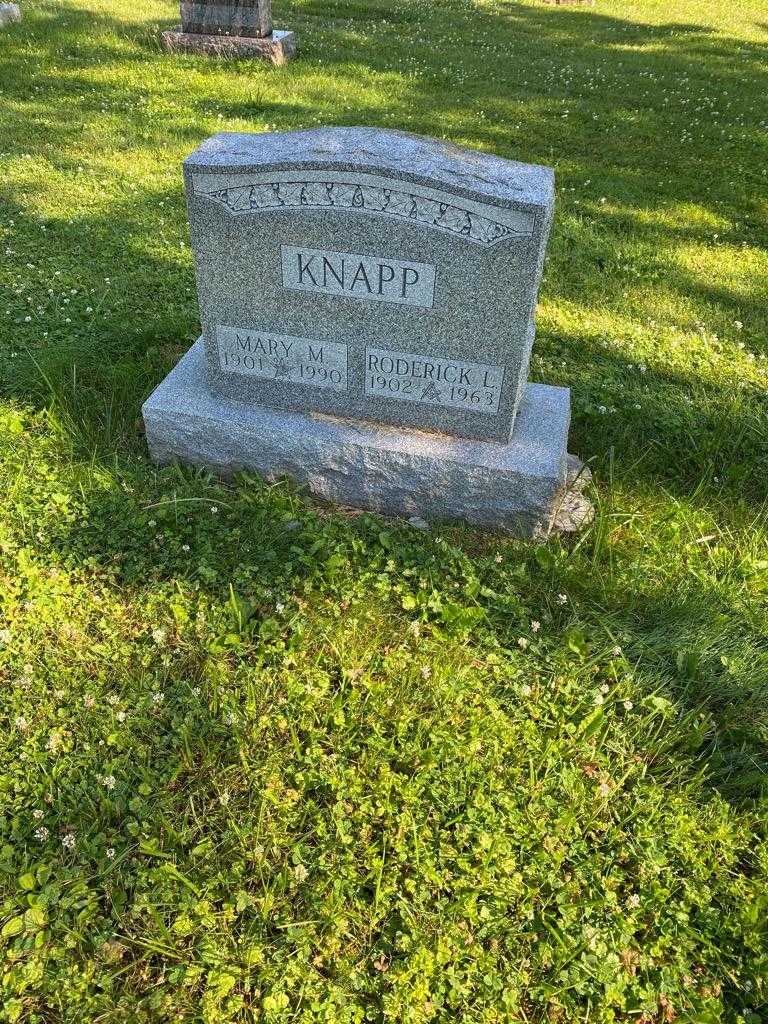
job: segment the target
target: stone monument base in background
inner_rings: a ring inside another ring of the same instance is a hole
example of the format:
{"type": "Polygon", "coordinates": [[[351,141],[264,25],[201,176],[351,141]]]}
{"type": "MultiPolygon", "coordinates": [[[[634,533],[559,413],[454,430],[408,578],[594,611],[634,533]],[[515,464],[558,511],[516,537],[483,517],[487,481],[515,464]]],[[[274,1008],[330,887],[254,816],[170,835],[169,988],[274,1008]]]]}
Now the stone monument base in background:
{"type": "Polygon", "coordinates": [[[20,6],[16,3],[0,3],[0,27],[6,24],[21,21],[22,17],[20,6]]]}
{"type": "Polygon", "coordinates": [[[151,458],[162,465],[179,461],[205,466],[225,478],[244,468],[271,479],[286,477],[307,488],[312,495],[335,504],[431,522],[465,521],[473,525],[500,529],[526,538],[547,536],[562,509],[569,508],[563,530],[577,529],[589,518],[569,527],[574,497],[580,488],[569,489],[580,472],[566,453],[571,399],[567,388],[527,383],[509,444],[489,442],[334,417],[314,412],[291,412],[214,396],[207,387],[203,340],[199,339],[142,407],[151,458]]]}
{"type": "Polygon", "coordinates": [[[270,35],[262,37],[234,36],[183,32],[180,27],[161,33],[161,41],[164,51],[171,53],[188,53],[231,58],[259,58],[268,60],[277,65],[283,65],[294,56],[296,51],[296,35],[291,31],[275,29],[270,35]]]}

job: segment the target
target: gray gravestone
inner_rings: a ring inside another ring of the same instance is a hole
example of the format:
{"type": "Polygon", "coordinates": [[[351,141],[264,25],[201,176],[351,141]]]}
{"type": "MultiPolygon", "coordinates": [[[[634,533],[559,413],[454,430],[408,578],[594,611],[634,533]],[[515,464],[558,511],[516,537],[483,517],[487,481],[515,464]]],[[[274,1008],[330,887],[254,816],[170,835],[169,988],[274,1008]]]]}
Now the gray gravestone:
{"type": "Polygon", "coordinates": [[[0,26],[14,22],[20,21],[22,17],[20,6],[16,3],[0,3],[0,26]]]}
{"type": "Polygon", "coordinates": [[[314,493],[341,503],[427,518],[459,518],[529,534],[546,530],[565,487],[569,401],[568,390],[526,383],[534,335],[533,316],[553,209],[553,174],[548,170],[398,132],[353,128],[257,135],[221,134],[206,141],[185,163],[185,179],[203,332],[202,339],[145,405],[149,447],[158,462],[179,458],[212,466],[226,474],[241,466],[306,482],[314,493]]]}
{"type": "Polygon", "coordinates": [[[553,173],[547,168],[513,163],[500,158],[396,132],[357,128],[256,135],[221,134],[205,142],[185,163],[185,177],[202,321],[212,388],[222,395],[297,410],[313,410],[489,440],[509,441],[534,339],[533,314],[553,207],[553,173]],[[323,351],[323,374],[308,345],[323,351]]]}
{"type": "Polygon", "coordinates": [[[271,0],[181,0],[181,27],[183,32],[201,34],[252,37],[264,37],[270,35],[272,31],[271,0]]]}
{"type": "Polygon", "coordinates": [[[285,63],[295,52],[296,41],[293,33],[274,29],[272,23],[271,0],[180,0],[181,27],[162,34],[163,47],[170,52],[188,52],[230,57],[262,57],[278,64],[285,63]]]}

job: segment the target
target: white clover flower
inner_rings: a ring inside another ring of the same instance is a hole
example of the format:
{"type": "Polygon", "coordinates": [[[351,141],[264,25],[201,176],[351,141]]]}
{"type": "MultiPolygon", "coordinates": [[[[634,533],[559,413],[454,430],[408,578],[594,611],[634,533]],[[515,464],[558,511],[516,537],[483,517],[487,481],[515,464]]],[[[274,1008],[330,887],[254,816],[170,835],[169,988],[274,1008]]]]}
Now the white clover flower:
{"type": "Polygon", "coordinates": [[[594,705],[599,706],[605,704],[605,697],[599,693],[594,696],[594,705]]]}
{"type": "Polygon", "coordinates": [[[116,717],[117,721],[122,723],[126,720],[127,716],[126,712],[121,710],[117,712],[116,717]]]}
{"type": "Polygon", "coordinates": [[[75,848],[76,844],[76,838],[74,833],[67,833],[62,839],[62,844],[65,849],[71,850],[75,848]]]}
{"type": "Polygon", "coordinates": [[[531,686],[527,684],[523,684],[520,690],[521,694],[526,697],[530,696],[532,692],[531,686]]]}
{"type": "Polygon", "coordinates": [[[293,870],[294,876],[297,882],[301,883],[307,879],[309,873],[306,867],[302,864],[297,864],[293,870]]]}
{"type": "Polygon", "coordinates": [[[104,787],[109,790],[113,790],[116,784],[116,778],[112,775],[108,775],[101,778],[101,782],[104,787]]]}
{"type": "Polygon", "coordinates": [[[161,628],[155,628],[152,633],[152,637],[155,643],[159,645],[163,644],[165,642],[167,634],[165,629],[161,628]]]}
{"type": "Polygon", "coordinates": [[[60,746],[62,741],[62,735],[59,731],[55,730],[50,733],[46,746],[46,750],[53,752],[56,752],[60,746]]]}
{"type": "Polygon", "coordinates": [[[503,557],[501,553],[497,553],[495,556],[494,560],[496,563],[500,563],[503,561],[503,557]]]}
{"type": "Polygon", "coordinates": [[[432,671],[429,666],[422,666],[421,670],[421,675],[425,680],[430,678],[432,671]]]}
{"type": "Polygon", "coordinates": [[[622,655],[622,648],[617,645],[612,648],[611,653],[612,657],[618,657],[622,655]]]}
{"type": "Polygon", "coordinates": [[[186,543],[182,545],[182,551],[187,552],[191,551],[190,550],[190,545],[186,543]]]}
{"type": "Polygon", "coordinates": [[[623,707],[628,711],[633,709],[634,705],[632,701],[630,700],[625,700],[623,703],[623,707]]]}
{"type": "Polygon", "coordinates": [[[116,693],[112,693],[107,696],[107,702],[113,706],[119,704],[119,697],[116,693]]]}
{"type": "Polygon", "coordinates": [[[282,602],[278,602],[276,605],[276,611],[278,614],[283,612],[285,610],[285,606],[282,602]]]}
{"type": "Polygon", "coordinates": [[[528,647],[530,642],[527,638],[523,637],[519,637],[517,641],[518,646],[523,650],[528,647]]]}
{"type": "Polygon", "coordinates": [[[627,903],[630,908],[637,908],[640,904],[640,897],[637,893],[633,893],[627,898],[627,903]]]}
{"type": "Polygon", "coordinates": [[[115,855],[115,849],[113,848],[108,848],[106,851],[106,857],[109,859],[114,859],[115,855]]]}
{"type": "Polygon", "coordinates": [[[536,633],[540,630],[541,624],[538,620],[532,620],[531,623],[531,628],[532,632],[536,633]]]}
{"type": "Polygon", "coordinates": [[[43,810],[39,809],[35,809],[32,813],[33,818],[36,820],[40,820],[44,815],[43,810]]]}
{"type": "Polygon", "coordinates": [[[84,699],[84,705],[88,708],[95,706],[96,702],[94,697],[88,694],[84,699]]]}
{"type": "Polygon", "coordinates": [[[221,805],[226,807],[230,800],[230,794],[225,790],[219,797],[219,801],[221,805]]]}
{"type": "Polygon", "coordinates": [[[218,513],[219,509],[218,506],[213,505],[215,506],[211,506],[210,511],[214,514],[218,513]]]}
{"type": "Polygon", "coordinates": [[[563,605],[567,603],[568,599],[567,595],[563,593],[558,594],[556,599],[558,604],[563,605]]]}
{"type": "Polygon", "coordinates": [[[155,705],[161,703],[164,699],[165,694],[161,691],[158,691],[152,694],[152,701],[155,705]]]}
{"type": "Polygon", "coordinates": [[[40,826],[34,831],[34,835],[39,841],[43,842],[47,840],[49,836],[49,830],[44,826],[40,826]]]}
{"type": "Polygon", "coordinates": [[[26,718],[22,715],[17,715],[14,721],[15,726],[21,731],[26,731],[28,728],[28,722],[26,718]]]}
{"type": "Polygon", "coordinates": [[[199,696],[201,692],[201,688],[198,686],[194,687],[193,687],[191,693],[195,696],[199,696]]]}
{"type": "Polygon", "coordinates": [[[603,694],[607,694],[609,692],[610,688],[609,684],[605,683],[603,684],[602,684],[600,688],[600,692],[603,694]]]}

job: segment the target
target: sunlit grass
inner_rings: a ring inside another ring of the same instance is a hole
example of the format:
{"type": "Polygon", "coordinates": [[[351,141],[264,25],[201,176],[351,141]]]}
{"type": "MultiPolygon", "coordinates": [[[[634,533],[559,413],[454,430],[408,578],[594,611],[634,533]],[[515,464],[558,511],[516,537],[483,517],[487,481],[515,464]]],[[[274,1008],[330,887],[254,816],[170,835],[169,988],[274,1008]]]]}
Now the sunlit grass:
{"type": "Polygon", "coordinates": [[[0,931],[5,954],[0,1020],[36,1022],[557,1022],[674,1021],[756,1024],[768,1014],[768,939],[765,931],[768,636],[768,253],[766,248],[768,21],[759,1],[647,0],[574,9],[530,2],[276,0],[275,22],[299,32],[300,58],[284,69],[161,55],[157,34],[177,17],[171,0],[25,0],[25,20],[0,34],[0,738],[0,931]],[[376,124],[421,132],[556,169],[557,209],[538,313],[532,378],[572,387],[571,449],[592,463],[597,520],[579,539],[536,547],[449,525],[429,531],[315,507],[287,489],[244,478],[228,488],[197,472],[150,467],[140,429],[140,404],[199,333],[180,162],[206,136],[220,130],[289,130],[320,124],[376,124]]]}

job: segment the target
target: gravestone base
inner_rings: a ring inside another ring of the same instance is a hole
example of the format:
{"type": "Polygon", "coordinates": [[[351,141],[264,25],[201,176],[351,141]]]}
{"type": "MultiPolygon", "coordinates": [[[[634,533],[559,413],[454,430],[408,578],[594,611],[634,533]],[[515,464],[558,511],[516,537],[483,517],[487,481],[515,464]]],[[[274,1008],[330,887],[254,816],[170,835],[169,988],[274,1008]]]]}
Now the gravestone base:
{"type": "Polygon", "coordinates": [[[506,445],[328,416],[315,412],[291,412],[214,396],[206,385],[206,363],[203,342],[200,338],[142,406],[147,440],[152,460],[160,464],[183,462],[205,466],[225,478],[242,469],[255,471],[269,479],[288,478],[306,487],[312,495],[334,504],[408,518],[417,517],[429,523],[463,521],[529,538],[547,536],[562,506],[574,468],[568,462],[567,443],[570,414],[570,390],[541,384],[526,384],[511,442],[506,445]]]}
{"type": "Polygon", "coordinates": [[[185,33],[179,28],[161,33],[161,42],[164,50],[169,53],[186,53],[233,58],[258,58],[268,60],[277,65],[283,65],[296,54],[296,35],[291,31],[274,29],[271,35],[262,37],[231,36],[211,34],[185,33]]]}
{"type": "Polygon", "coordinates": [[[20,21],[22,17],[20,6],[16,3],[0,3],[0,26],[14,22],[20,21]]]}

